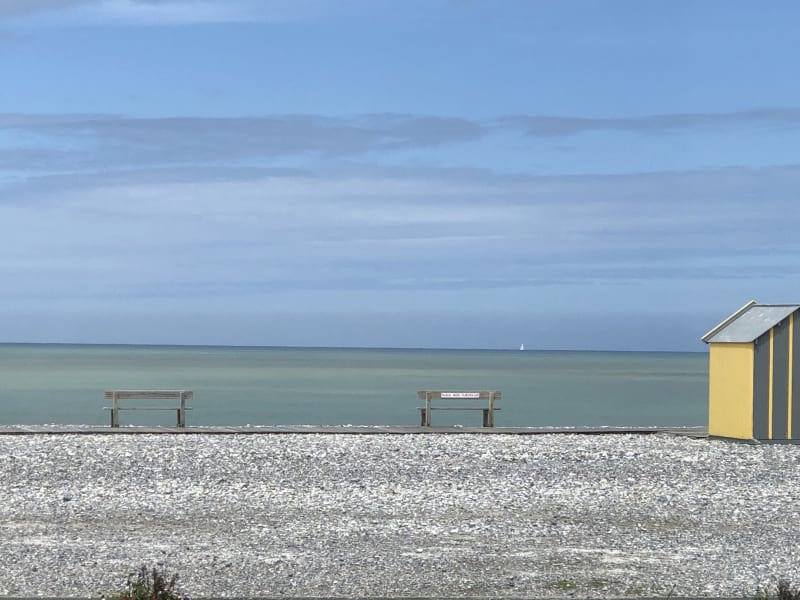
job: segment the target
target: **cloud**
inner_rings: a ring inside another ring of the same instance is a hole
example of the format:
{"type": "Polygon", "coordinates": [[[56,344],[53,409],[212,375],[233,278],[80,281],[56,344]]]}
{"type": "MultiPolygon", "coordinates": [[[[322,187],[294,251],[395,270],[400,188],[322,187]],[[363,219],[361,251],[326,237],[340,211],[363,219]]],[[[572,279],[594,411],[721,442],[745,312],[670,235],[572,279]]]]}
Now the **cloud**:
{"type": "MultiPolygon", "coordinates": [[[[683,322],[674,349],[684,349],[721,315],[753,297],[769,303],[795,300],[800,248],[792,219],[800,165],[760,169],[736,169],[606,176],[508,176],[481,170],[350,166],[346,174],[323,170],[188,167],[34,176],[0,192],[0,280],[10,282],[0,298],[0,327],[7,339],[59,341],[298,344],[304,334],[293,331],[278,340],[273,334],[285,323],[296,323],[313,344],[359,344],[361,330],[386,322],[403,335],[422,318],[431,324],[414,331],[437,331],[442,319],[457,322],[461,330],[507,320],[518,333],[524,323],[563,321],[580,330],[616,314],[621,323],[650,332],[648,321],[671,330],[683,322]],[[321,337],[311,323],[341,323],[344,333],[337,339],[321,337]],[[244,334],[232,334],[230,323],[240,323],[244,334]],[[254,334],[254,322],[265,325],[254,334]]],[[[617,339],[620,329],[613,328],[614,341],[594,339],[595,347],[630,344],[636,335],[617,339]]],[[[559,347],[556,335],[535,343],[559,347]]],[[[401,334],[382,343],[400,344],[401,334]]]]}
{"type": "Polygon", "coordinates": [[[599,305],[607,310],[692,310],[767,290],[762,301],[790,301],[800,262],[800,247],[792,221],[800,179],[800,165],[592,175],[509,174],[490,168],[496,151],[519,152],[518,147],[492,146],[493,123],[422,115],[377,114],[335,118],[311,115],[285,115],[225,119],[183,118],[140,119],[111,115],[34,115],[0,114],[0,240],[0,279],[15,282],[0,298],[0,311],[13,312],[22,306],[48,313],[54,308],[103,314],[108,312],[242,314],[288,312],[308,314],[348,311],[502,314],[553,307],[580,313],[599,305]],[[472,144],[484,150],[460,162],[451,158],[472,144]]]}
{"type": "Polygon", "coordinates": [[[336,118],[307,115],[291,115],[243,118],[127,118],[115,116],[79,115],[41,115],[0,114],[0,139],[19,140],[13,150],[0,152],[0,166],[7,168],[42,168],[49,163],[54,169],[85,168],[88,161],[102,162],[104,168],[186,164],[294,156],[317,156],[330,159],[416,148],[429,148],[478,139],[486,133],[480,124],[463,119],[393,114],[368,115],[349,118],[336,118]]]}
{"type": "Polygon", "coordinates": [[[89,4],[97,1],[95,0],[3,0],[0,4],[0,18],[7,17],[12,17],[39,12],[58,11],[84,4],[89,4]]]}
{"type": "Polygon", "coordinates": [[[212,23],[246,21],[257,16],[250,3],[231,0],[224,2],[209,0],[106,0],[97,6],[97,12],[88,16],[97,18],[102,21],[130,22],[144,24],[167,24],[212,23]]]}
{"type": "Polygon", "coordinates": [[[271,21],[288,21],[307,18],[332,10],[328,5],[318,0],[103,0],[1,0],[0,5],[0,18],[38,18],[36,22],[61,25],[98,25],[118,23],[130,23],[143,25],[271,21]]]}
{"type": "Polygon", "coordinates": [[[5,299],[26,297],[139,302],[145,289],[148,298],[211,302],[247,299],[269,306],[271,294],[303,294],[356,291],[425,290],[457,291],[535,289],[595,282],[616,286],[658,281],[711,281],[796,277],[800,243],[783,216],[794,206],[794,191],[800,183],[800,166],[769,169],[743,169],[598,177],[509,177],[487,174],[462,179],[456,174],[401,170],[394,174],[336,177],[319,173],[235,171],[197,180],[185,169],[156,181],[136,172],[116,175],[116,181],[77,176],[80,183],[65,184],[66,175],[51,186],[0,195],[0,235],[6,248],[0,261],[0,275],[16,284],[5,299]],[[769,198],[763,210],[753,216],[752,195],[769,198]]]}
{"type": "Polygon", "coordinates": [[[729,128],[747,125],[755,125],[767,127],[789,127],[796,128],[800,126],[800,108],[786,107],[788,108],[765,108],[726,113],[683,113],[652,115],[639,117],[601,118],[587,118],[583,117],[522,115],[502,117],[495,122],[501,127],[521,131],[526,135],[534,137],[566,137],[594,131],[610,131],[647,134],[729,128]]]}
{"type": "MultiPolygon", "coordinates": [[[[674,146],[649,139],[649,146],[633,152],[627,146],[599,157],[597,145],[587,144],[573,149],[586,164],[627,166],[665,162],[674,168],[693,163],[708,167],[719,166],[723,154],[735,162],[742,154],[732,150],[712,155],[702,152],[703,145],[684,136],[711,129],[740,136],[742,148],[756,147],[750,140],[762,143],[763,164],[770,164],[769,157],[780,152],[751,132],[756,128],[771,128],[785,132],[800,125],[800,108],[773,108],[716,114],[666,114],[647,117],[590,119],[575,117],[510,116],[485,121],[442,116],[386,113],[335,117],[316,115],[276,115],[222,118],[194,117],[133,118],[119,115],[74,114],[56,115],[0,114],[0,167],[7,171],[70,170],[101,170],[202,165],[252,166],[283,161],[283,166],[297,166],[301,162],[369,161],[378,164],[457,164],[446,153],[483,157],[479,165],[505,169],[532,164],[528,154],[547,166],[548,155],[534,154],[549,150],[534,142],[533,138],[549,140],[602,130],[639,135],[672,132],[682,136],[688,159],[682,162],[674,146]],[[527,135],[531,148],[519,143],[509,132],[527,135]]],[[[580,167],[559,159],[551,164],[571,169],[580,167]]]]}

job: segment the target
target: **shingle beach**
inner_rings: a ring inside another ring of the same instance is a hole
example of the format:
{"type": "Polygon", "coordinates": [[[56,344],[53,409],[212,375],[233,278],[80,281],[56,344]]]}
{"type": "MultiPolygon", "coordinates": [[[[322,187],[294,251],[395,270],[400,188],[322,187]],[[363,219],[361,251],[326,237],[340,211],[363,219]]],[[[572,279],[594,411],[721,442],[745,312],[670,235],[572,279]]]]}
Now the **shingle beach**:
{"type": "Polygon", "coordinates": [[[182,588],[193,597],[290,596],[528,597],[747,596],[782,577],[797,581],[800,569],[800,446],[753,445],[667,435],[296,435],[41,435],[0,435],[0,596],[94,596],[121,589],[126,574],[140,565],[161,562],[179,575],[182,588]]]}

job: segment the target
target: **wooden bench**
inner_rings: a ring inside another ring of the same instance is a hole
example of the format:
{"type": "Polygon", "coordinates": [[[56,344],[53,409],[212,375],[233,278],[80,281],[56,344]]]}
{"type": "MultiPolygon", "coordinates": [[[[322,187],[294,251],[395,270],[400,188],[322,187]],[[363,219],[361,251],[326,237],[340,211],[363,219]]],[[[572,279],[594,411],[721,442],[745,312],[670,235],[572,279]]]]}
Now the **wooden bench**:
{"type": "Polygon", "coordinates": [[[425,402],[425,406],[419,407],[422,426],[427,427],[431,426],[431,411],[436,410],[481,410],[483,414],[483,427],[494,427],[494,412],[501,409],[496,407],[494,403],[502,397],[501,391],[417,391],[417,399],[425,402]],[[470,401],[485,402],[487,406],[466,405],[456,406],[434,406],[433,402],[447,402],[456,401],[470,401]]]}
{"type": "Polygon", "coordinates": [[[103,408],[111,411],[111,428],[119,427],[119,411],[126,410],[174,410],[177,414],[177,427],[186,427],[186,412],[192,408],[186,406],[186,401],[193,398],[193,392],[188,390],[105,390],[103,399],[112,401],[112,405],[103,408]],[[169,406],[121,406],[120,402],[124,400],[178,400],[180,404],[169,406]]]}

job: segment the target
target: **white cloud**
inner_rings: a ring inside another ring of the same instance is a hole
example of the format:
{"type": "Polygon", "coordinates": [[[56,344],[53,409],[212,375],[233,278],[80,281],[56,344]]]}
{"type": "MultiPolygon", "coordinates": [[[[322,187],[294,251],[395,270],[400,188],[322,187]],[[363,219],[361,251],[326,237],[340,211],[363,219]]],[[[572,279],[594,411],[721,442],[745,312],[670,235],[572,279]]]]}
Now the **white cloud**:
{"type": "Polygon", "coordinates": [[[755,219],[749,199],[750,187],[757,186],[772,198],[773,206],[790,201],[800,170],[786,168],[760,172],[742,172],[733,177],[718,172],[575,178],[485,178],[480,182],[409,176],[344,178],[290,176],[226,181],[116,184],[40,191],[21,202],[0,202],[1,275],[18,282],[14,296],[136,297],[143,288],[155,296],[182,298],[197,303],[212,297],[257,297],[266,303],[275,291],[376,290],[395,288],[506,289],[591,280],[613,282],[688,279],[745,278],[751,276],[784,277],[788,266],[800,253],[800,244],[779,210],[765,210],[755,219]],[[785,258],[779,264],[765,249],[779,249],[785,258]],[[681,196],[663,198],[663,189],[681,189],[681,196]]]}
{"type": "Polygon", "coordinates": [[[292,311],[310,314],[350,311],[482,313],[602,306],[606,311],[709,306],[743,295],[757,282],[765,301],[779,301],[800,273],[800,244],[790,221],[800,180],[800,166],[585,176],[508,175],[489,170],[490,151],[458,168],[438,168],[436,159],[392,167],[398,142],[414,154],[432,150],[440,159],[465,140],[480,142],[488,129],[482,122],[408,115],[366,115],[343,118],[285,115],[239,119],[128,119],[112,115],[5,115],[0,116],[0,162],[13,177],[0,182],[0,280],[13,282],[0,299],[0,311],[67,309],[102,314],[106,312],[244,314],[292,311]]]}
{"type": "Polygon", "coordinates": [[[0,18],[5,17],[12,17],[39,12],[58,11],[63,10],[83,4],[97,3],[97,0],[3,0],[0,4],[0,18]]]}
{"type": "Polygon", "coordinates": [[[769,169],[597,177],[519,177],[407,171],[346,177],[291,174],[261,178],[249,174],[197,181],[183,170],[177,179],[152,181],[134,171],[113,182],[78,177],[79,185],[36,186],[24,196],[0,196],[0,280],[7,282],[0,300],[0,325],[14,322],[13,314],[76,314],[88,324],[105,315],[152,315],[155,323],[169,314],[186,316],[189,325],[180,338],[149,338],[164,341],[191,341],[191,315],[210,315],[219,322],[223,315],[245,322],[247,315],[401,314],[406,315],[507,315],[554,310],[584,314],[704,310],[724,312],[733,299],[752,296],[754,284],[762,301],[793,301],[790,293],[800,272],[800,244],[786,216],[800,180],[800,166],[769,169]],[[755,189],[767,199],[755,219],[750,198],[755,189]]]}
{"type": "Polygon", "coordinates": [[[0,18],[35,17],[38,23],[61,25],[100,25],[124,22],[145,25],[240,22],[281,22],[312,18],[317,15],[332,11],[332,6],[321,0],[1,0],[0,5],[0,18]]]}
{"type": "Polygon", "coordinates": [[[247,4],[230,0],[224,2],[205,0],[185,0],[153,1],[131,0],[105,0],[96,7],[93,7],[91,17],[101,21],[120,21],[147,24],[174,24],[207,23],[246,21],[257,16],[247,4]]]}

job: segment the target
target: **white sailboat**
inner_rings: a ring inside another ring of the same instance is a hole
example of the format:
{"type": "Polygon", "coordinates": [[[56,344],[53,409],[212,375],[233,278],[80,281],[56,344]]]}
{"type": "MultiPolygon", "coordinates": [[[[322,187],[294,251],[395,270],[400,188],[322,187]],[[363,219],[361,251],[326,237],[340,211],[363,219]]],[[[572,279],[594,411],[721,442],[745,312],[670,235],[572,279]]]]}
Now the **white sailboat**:
{"type": "Polygon", "coordinates": [[[523,342],[520,346],[519,350],[521,351],[525,351],[524,344],[523,342]]]}

